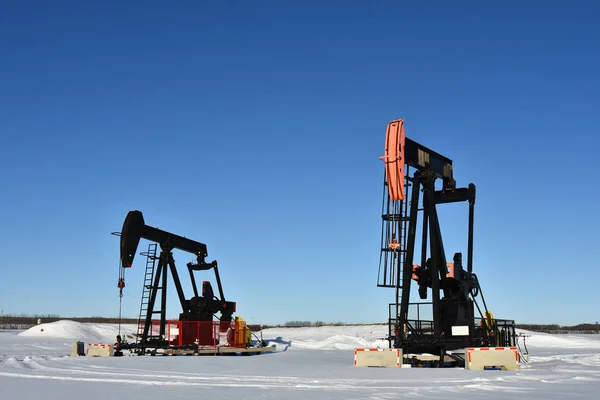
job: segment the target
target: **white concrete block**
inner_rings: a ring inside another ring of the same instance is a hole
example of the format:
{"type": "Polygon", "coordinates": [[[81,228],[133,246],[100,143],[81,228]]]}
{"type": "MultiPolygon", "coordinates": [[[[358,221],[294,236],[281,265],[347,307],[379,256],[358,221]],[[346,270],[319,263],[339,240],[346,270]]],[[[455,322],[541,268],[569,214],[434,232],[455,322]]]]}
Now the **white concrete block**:
{"type": "Polygon", "coordinates": [[[396,349],[366,348],[357,348],[354,352],[354,367],[389,367],[400,368],[402,365],[402,349],[396,349]]]}
{"type": "Polygon", "coordinates": [[[92,356],[108,357],[113,356],[114,352],[113,346],[110,344],[88,344],[86,352],[87,357],[88,356],[92,356]]]}
{"type": "Polygon", "coordinates": [[[516,370],[520,369],[519,358],[517,347],[484,347],[482,348],[469,348],[465,349],[465,369],[470,370],[480,370],[497,368],[503,370],[516,370]]]}

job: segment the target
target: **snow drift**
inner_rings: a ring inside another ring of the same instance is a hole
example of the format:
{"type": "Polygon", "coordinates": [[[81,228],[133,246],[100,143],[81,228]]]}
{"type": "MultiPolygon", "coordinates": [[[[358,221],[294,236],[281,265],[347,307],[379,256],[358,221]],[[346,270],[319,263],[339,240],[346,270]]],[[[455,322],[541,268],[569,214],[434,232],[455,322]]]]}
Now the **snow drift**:
{"type": "MultiPolygon", "coordinates": [[[[42,339],[46,338],[72,340],[76,340],[91,343],[113,343],[119,331],[117,324],[91,324],[83,323],[67,320],[61,320],[55,322],[39,324],[18,334],[19,337],[37,338],[42,339]]],[[[121,333],[123,337],[128,336],[132,336],[135,331],[135,325],[121,325],[121,333]]]]}
{"type": "MultiPolygon", "coordinates": [[[[87,400],[101,400],[132,397],[156,400],[165,398],[194,399],[201,397],[216,399],[244,398],[249,400],[268,399],[300,400],[309,397],[313,400],[326,399],[377,399],[457,397],[483,398],[497,400],[518,396],[528,399],[597,399],[600,391],[600,335],[554,335],[526,332],[531,362],[518,371],[467,371],[459,368],[447,369],[353,368],[353,347],[387,347],[385,325],[331,326],[304,328],[273,328],[262,331],[263,339],[276,346],[278,352],[251,357],[146,357],[130,356],[114,358],[69,357],[72,341],[113,343],[119,326],[108,324],[84,324],[71,321],[59,321],[54,323],[42,324],[23,332],[0,331],[0,384],[3,399],[76,400],[84,393],[87,400]]],[[[123,332],[133,332],[134,326],[121,326],[123,332]]]]}

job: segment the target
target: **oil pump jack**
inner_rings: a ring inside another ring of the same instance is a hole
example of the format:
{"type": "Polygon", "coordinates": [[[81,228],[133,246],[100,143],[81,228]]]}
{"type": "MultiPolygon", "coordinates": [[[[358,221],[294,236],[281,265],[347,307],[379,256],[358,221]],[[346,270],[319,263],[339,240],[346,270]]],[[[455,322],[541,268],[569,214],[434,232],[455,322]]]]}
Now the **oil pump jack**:
{"type": "Polygon", "coordinates": [[[474,183],[462,188],[457,188],[453,175],[452,160],[404,136],[404,120],[400,119],[389,122],[387,129],[385,155],[381,158],[385,164],[385,172],[382,214],[382,231],[378,286],[395,288],[395,302],[389,305],[389,348],[402,348],[404,353],[428,353],[444,356],[446,351],[470,347],[501,346],[515,346],[515,321],[495,319],[487,307],[477,276],[473,271],[473,236],[476,189],[474,183]],[[466,270],[464,266],[462,252],[454,253],[453,262],[447,262],[438,215],[438,205],[467,201],[469,208],[466,270]],[[431,288],[431,302],[411,303],[410,290],[413,281],[417,284],[419,298],[425,301],[431,288]],[[422,225],[420,254],[421,264],[413,264],[417,239],[417,227],[420,219],[422,225]],[[476,297],[481,297],[483,309],[477,304],[476,297]],[[421,319],[422,314],[430,315],[432,319],[421,319]],[[436,183],[440,180],[441,188],[436,190],[436,183]],[[423,192],[422,207],[418,203],[423,192]],[[479,316],[475,318],[475,308],[479,316]]]}
{"type": "MultiPolygon", "coordinates": [[[[170,271],[178,296],[182,311],[179,317],[179,321],[213,321],[214,315],[220,312],[220,332],[228,331],[237,303],[225,300],[218,270],[217,261],[206,262],[207,248],[205,244],[146,225],[142,213],[136,210],[128,213],[120,233],[120,259],[122,269],[131,268],[141,238],[151,241],[147,255],[148,259],[140,312],[138,339],[136,344],[123,344],[121,348],[138,348],[138,349],[167,347],[168,343],[165,337],[167,324],[166,313],[168,271],[170,271]],[[187,262],[187,267],[195,296],[189,299],[185,297],[172,253],[174,249],[194,254],[197,262],[187,262]],[[214,271],[220,297],[216,297],[209,281],[202,282],[202,293],[198,292],[194,272],[212,270],[214,271]],[[158,336],[153,330],[152,318],[156,314],[160,314],[160,318],[158,336]],[[160,255],[156,257],[156,244],[160,245],[160,255]],[[156,303],[159,290],[161,295],[159,308],[156,303]],[[154,271],[154,261],[159,261],[154,271]]],[[[191,344],[200,337],[211,337],[213,325],[200,325],[200,330],[207,330],[191,337],[183,344],[191,344]]],[[[119,287],[125,283],[120,280],[119,287]]]]}

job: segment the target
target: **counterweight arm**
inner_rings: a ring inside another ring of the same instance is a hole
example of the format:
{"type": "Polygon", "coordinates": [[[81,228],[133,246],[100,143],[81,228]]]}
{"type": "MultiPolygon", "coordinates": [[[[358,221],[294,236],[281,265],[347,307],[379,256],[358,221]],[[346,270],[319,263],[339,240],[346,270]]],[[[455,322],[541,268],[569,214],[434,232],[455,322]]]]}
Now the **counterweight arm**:
{"type": "Polygon", "coordinates": [[[135,210],[128,213],[123,225],[120,237],[120,253],[121,263],[123,268],[131,268],[140,239],[143,238],[160,244],[162,248],[178,249],[187,252],[195,254],[198,262],[200,266],[207,265],[208,269],[212,267],[212,263],[206,264],[205,259],[208,255],[206,245],[202,243],[152,227],[145,225],[143,216],[140,211],[135,210]]]}

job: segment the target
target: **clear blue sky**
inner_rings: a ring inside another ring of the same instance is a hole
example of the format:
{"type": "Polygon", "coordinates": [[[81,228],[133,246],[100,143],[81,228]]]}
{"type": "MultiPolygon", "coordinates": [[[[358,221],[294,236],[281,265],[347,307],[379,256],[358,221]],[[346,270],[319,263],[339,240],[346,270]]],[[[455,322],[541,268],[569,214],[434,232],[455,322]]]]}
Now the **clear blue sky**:
{"type": "MultiPolygon", "coordinates": [[[[0,6],[0,172],[1,176],[0,238],[2,282],[0,307],[6,313],[55,313],[63,316],[118,315],[118,239],[109,233],[120,229],[128,210],[141,209],[148,224],[207,243],[210,260],[218,259],[226,297],[238,303],[238,314],[252,322],[277,323],[293,320],[364,322],[384,321],[394,292],[376,287],[379,252],[384,137],[387,122],[404,117],[407,136],[453,159],[458,186],[477,184],[475,263],[488,304],[496,316],[526,322],[570,324],[600,319],[598,132],[600,125],[600,3],[589,1],[432,2],[370,1],[227,1],[161,2],[4,1],[0,6]]],[[[467,205],[448,205],[441,211],[447,255],[466,250],[467,205]]],[[[124,315],[137,316],[144,263],[140,256],[125,278],[124,315]]],[[[191,255],[175,251],[175,259],[183,273],[191,255]]],[[[177,295],[170,289],[169,315],[178,316],[177,295]]]]}

